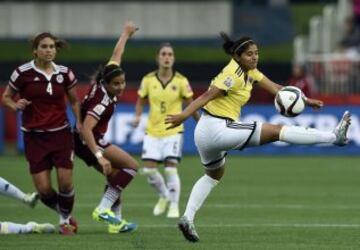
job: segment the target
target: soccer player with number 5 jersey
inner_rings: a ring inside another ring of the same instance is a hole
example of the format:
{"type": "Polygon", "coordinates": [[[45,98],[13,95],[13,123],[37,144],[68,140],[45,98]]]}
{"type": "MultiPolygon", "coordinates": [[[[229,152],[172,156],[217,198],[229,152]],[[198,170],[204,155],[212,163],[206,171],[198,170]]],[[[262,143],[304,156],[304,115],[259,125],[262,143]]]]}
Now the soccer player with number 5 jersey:
{"type": "MultiPolygon", "coordinates": [[[[180,180],[177,169],[177,166],[181,158],[182,152],[183,137],[182,135],[184,128],[182,126],[169,130],[166,129],[165,120],[166,115],[181,112],[183,103],[187,106],[192,100],[193,92],[187,78],[178,72],[173,70],[173,66],[175,59],[174,51],[170,43],[163,43],[159,48],[156,59],[158,64],[158,70],[149,73],[143,77],[138,93],[139,96],[136,105],[136,113],[133,125],[138,127],[145,103],[149,103],[150,108],[145,137],[143,143],[142,161],[145,163],[141,173],[146,176],[149,184],[154,187],[160,197],[153,210],[155,216],[161,215],[168,207],[167,218],[175,218],[179,217],[180,180]],[[165,167],[166,185],[163,177],[157,168],[160,163],[164,163],[165,167]]],[[[199,117],[196,112],[193,117],[198,121],[199,117]]]]}

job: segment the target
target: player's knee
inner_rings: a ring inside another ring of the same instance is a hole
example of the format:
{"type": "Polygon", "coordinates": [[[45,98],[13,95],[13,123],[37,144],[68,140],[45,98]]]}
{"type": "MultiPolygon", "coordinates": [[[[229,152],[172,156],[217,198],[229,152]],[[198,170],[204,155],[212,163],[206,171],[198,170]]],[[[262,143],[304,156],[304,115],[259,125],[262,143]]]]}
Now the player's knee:
{"type": "Polygon", "coordinates": [[[143,167],[140,172],[140,174],[148,177],[156,174],[157,172],[158,174],[158,169],[156,168],[143,167]]]}

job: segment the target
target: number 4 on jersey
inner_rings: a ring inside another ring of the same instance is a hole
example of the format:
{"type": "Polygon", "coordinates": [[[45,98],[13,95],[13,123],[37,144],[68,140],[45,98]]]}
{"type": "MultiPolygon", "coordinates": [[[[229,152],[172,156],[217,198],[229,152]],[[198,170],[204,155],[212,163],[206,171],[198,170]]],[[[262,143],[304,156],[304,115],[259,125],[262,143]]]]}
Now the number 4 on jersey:
{"type": "Polygon", "coordinates": [[[46,92],[50,94],[48,95],[52,95],[53,93],[52,85],[50,81],[47,86],[46,92]]]}

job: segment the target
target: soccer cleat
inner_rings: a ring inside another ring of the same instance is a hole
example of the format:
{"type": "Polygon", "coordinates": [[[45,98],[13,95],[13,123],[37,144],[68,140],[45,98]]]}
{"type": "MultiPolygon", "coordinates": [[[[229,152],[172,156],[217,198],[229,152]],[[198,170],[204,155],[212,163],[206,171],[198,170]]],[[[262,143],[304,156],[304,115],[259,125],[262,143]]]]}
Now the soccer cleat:
{"type": "Polygon", "coordinates": [[[196,231],[194,224],[187,219],[188,218],[184,216],[182,217],[181,217],[178,223],[178,226],[181,231],[186,239],[191,242],[195,242],[199,241],[199,237],[196,231]]]}
{"type": "Polygon", "coordinates": [[[72,215],[69,220],[69,224],[73,226],[74,228],[74,233],[77,233],[78,229],[78,224],[74,217],[72,215]]]}
{"type": "Polygon", "coordinates": [[[180,214],[178,205],[176,204],[170,204],[169,209],[168,207],[167,217],[170,218],[179,218],[180,214]]]}
{"type": "Polygon", "coordinates": [[[25,194],[24,199],[23,197],[23,202],[28,205],[32,208],[34,208],[36,205],[39,199],[39,197],[38,193],[34,192],[30,194],[25,194]]]}
{"type": "Polygon", "coordinates": [[[169,202],[167,198],[160,197],[153,210],[153,215],[157,216],[163,214],[165,211],[167,207],[168,203],[169,202]]]}
{"type": "Polygon", "coordinates": [[[120,224],[121,222],[110,209],[106,209],[102,210],[100,208],[96,208],[93,212],[92,214],[92,218],[96,221],[105,222],[109,224],[120,224]]]}
{"type": "Polygon", "coordinates": [[[59,227],[59,233],[66,236],[71,236],[76,234],[76,229],[73,225],[69,224],[61,224],[59,227]]]}
{"type": "Polygon", "coordinates": [[[122,233],[126,233],[135,231],[138,227],[138,226],[136,223],[128,222],[124,219],[122,219],[120,224],[109,224],[108,227],[108,232],[111,234],[122,233]]]}
{"type": "Polygon", "coordinates": [[[339,123],[333,131],[336,136],[336,139],[334,143],[335,145],[342,146],[346,145],[348,142],[347,134],[349,127],[351,123],[351,115],[349,111],[345,111],[339,123]]]}
{"type": "Polygon", "coordinates": [[[30,222],[26,224],[29,225],[32,227],[32,232],[35,233],[40,233],[38,234],[45,233],[54,233],[56,230],[55,226],[51,224],[47,223],[39,224],[35,222],[30,222]]]}

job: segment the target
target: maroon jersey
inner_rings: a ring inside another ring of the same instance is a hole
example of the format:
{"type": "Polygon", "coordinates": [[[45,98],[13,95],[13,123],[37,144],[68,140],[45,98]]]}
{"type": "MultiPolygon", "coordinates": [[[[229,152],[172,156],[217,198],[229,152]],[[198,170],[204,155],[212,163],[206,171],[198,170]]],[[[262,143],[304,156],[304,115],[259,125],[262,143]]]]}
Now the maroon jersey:
{"type": "Polygon", "coordinates": [[[106,133],[108,126],[109,120],[110,120],[115,108],[117,99],[116,97],[110,97],[102,84],[93,84],[88,94],[85,98],[81,106],[81,113],[82,119],[85,119],[86,115],[90,115],[99,121],[93,129],[93,131],[95,138],[102,137],[106,133]]]}
{"type": "Polygon", "coordinates": [[[70,69],[64,66],[53,64],[54,68],[54,72],[49,75],[36,67],[33,60],[15,69],[10,78],[9,85],[12,89],[18,92],[21,98],[25,98],[32,103],[26,107],[22,114],[22,125],[21,129],[25,131],[34,131],[38,132],[49,131],[55,131],[63,129],[69,126],[68,119],[66,113],[66,105],[64,97],[67,90],[75,86],[77,81],[74,75],[70,69]]]}

